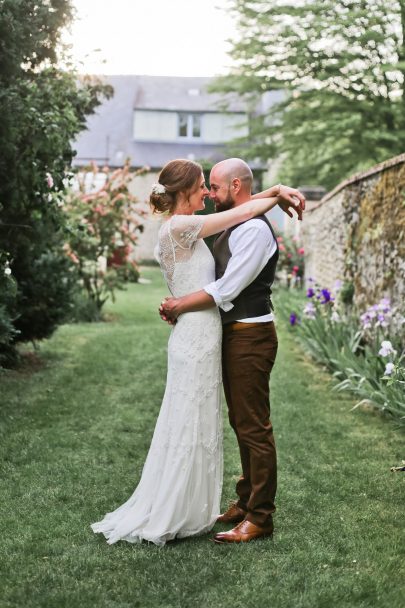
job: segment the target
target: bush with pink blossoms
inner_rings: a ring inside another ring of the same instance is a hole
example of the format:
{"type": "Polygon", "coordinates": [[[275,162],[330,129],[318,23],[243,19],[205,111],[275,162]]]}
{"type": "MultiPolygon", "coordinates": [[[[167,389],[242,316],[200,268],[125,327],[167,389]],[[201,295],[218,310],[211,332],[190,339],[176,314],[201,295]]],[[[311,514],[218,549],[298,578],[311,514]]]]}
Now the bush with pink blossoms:
{"type": "MultiPolygon", "coordinates": [[[[79,190],[70,192],[63,207],[68,217],[69,237],[65,245],[65,253],[76,266],[79,278],[88,298],[88,311],[87,316],[97,320],[101,318],[101,310],[108,297],[114,298],[115,290],[123,288],[130,275],[135,278],[139,270],[131,257],[139,235],[143,228],[142,220],[145,213],[129,189],[129,184],[136,176],[145,171],[131,172],[128,163],[122,168],[110,173],[107,168],[103,170],[105,175],[104,184],[97,190],[93,192],[86,191],[84,178],[78,178],[79,190]]],[[[92,168],[94,177],[100,172],[95,165],[92,168]]]]}
{"type": "Polygon", "coordinates": [[[277,238],[279,250],[278,270],[285,274],[288,287],[293,286],[301,286],[304,275],[304,249],[301,245],[298,236],[290,237],[283,235],[279,235],[277,238]]]}

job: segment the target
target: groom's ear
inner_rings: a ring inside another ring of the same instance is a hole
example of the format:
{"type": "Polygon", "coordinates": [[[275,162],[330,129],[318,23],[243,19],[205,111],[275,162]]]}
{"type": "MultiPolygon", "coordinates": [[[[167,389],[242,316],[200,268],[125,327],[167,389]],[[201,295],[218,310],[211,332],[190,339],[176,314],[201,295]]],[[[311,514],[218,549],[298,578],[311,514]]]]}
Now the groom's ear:
{"type": "Polygon", "coordinates": [[[235,178],[232,180],[231,187],[232,189],[235,194],[239,192],[242,184],[240,179],[239,178],[235,178]]]}

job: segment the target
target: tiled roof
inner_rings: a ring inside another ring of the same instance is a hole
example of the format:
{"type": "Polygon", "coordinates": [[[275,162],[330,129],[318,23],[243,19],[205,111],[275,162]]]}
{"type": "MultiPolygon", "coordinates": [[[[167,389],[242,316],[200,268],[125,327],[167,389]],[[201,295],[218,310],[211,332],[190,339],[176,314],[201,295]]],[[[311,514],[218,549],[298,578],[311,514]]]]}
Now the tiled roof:
{"type": "MultiPolygon", "coordinates": [[[[204,77],[113,76],[109,76],[104,79],[114,87],[114,96],[97,108],[96,113],[88,117],[87,130],[81,133],[74,144],[77,154],[73,164],[81,166],[93,160],[99,164],[108,164],[112,166],[119,166],[130,156],[133,167],[146,166],[159,169],[170,159],[182,157],[215,162],[224,158],[224,146],[200,143],[171,143],[135,142],[133,136],[133,113],[135,109],[201,111],[218,111],[218,105],[223,98],[217,94],[208,94],[206,88],[211,79],[204,77]]],[[[233,99],[228,107],[229,112],[244,112],[245,108],[241,99],[233,99]]],[[[266,94],[272,99],[266,99],[266,105],[279,101],[279,92],[266,94]]]]}
{"type": "MultiPolygon", "coordinates": [[[[155,109],[194,111],[215,111],[224,100],[223,96],[213,93],[208,93],[207,88],[212,79],[207,77],[178,77],[132,76],[136,90],[134,101],[134,108],[141,109],[155,109]]],[[[245,112],[246,108],[241,99],[234,97],[228,97],[229,104],[228,109],[232,112],[245,112]]]]}

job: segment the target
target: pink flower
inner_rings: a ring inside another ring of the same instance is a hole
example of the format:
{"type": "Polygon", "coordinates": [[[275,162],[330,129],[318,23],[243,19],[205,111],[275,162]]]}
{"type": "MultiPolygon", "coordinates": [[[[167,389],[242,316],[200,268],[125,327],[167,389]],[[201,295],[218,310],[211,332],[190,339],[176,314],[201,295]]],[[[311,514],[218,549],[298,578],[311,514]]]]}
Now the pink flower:
{"type": "Polygon", "coordinates": [[[279,250],[283,252],[284,251],[286,250],[284,245],[282,244],[279,245],[279,250]]]}
{"type": "Polygon", "coordinates": [[[93,210],[95,213],[99,213],[102,216],[106,215],[107,211],[105,209],[102,205],[96,205],[93,209],[93,210]]]}
{"type": "Polygon", "coordinates": [[[304,255],[305,252],[303,247],[302,247],[298,249],[298,254],[303,255],[304,255]]]}
{"type": "Polygon", "coordinates": [[[295,274],[296,273],[299,271],[299,267],[295,265],[292,270],[295,274]]]}
{"type": "Polygon", "coordinates": [[[46,181],[49,189],[53,188],[54,184],[53,178],[51,174],[49,172],[47,173],[46,174],[46,181]]]}
{"type": "Polygon", "coordinates": [[[72,252],[68,253],[68,257],[76,264],[79,264],[79,260],[77,256],[72,252]]]}
{"type": "Polygon", "coordinates": [[[280,243],[283,241],[283,238],[280,236],[277,237],[277,242],[280,243]]]}

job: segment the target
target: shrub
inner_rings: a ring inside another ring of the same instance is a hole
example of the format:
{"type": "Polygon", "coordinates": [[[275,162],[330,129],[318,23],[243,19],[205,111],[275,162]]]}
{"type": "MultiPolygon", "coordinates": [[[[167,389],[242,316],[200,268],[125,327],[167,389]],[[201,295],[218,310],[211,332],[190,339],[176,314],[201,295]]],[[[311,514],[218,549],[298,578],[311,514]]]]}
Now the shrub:
{"type": "Polygon", "coordinates": [[[16,283],[12,275],[7,256],[4,252],[0,252],[0,366],[10,364],[15,362],[16,356],[15,350],[12,343],[18,334],[18,330],[14,326],[15,316],[11,313],[15,309],[15,305],[17,289],[16,283]]]}
{"type": "Polygon", "coordinates": [[[290,237],[283,235],[279,235],[277,238],[279,249],[278,269],[284,273],[286,280],[287,287],[294,286],[301,286],[304,275],[304,249],[297,236],[290,237]]]}
{"type": "MultiPolygon", "coordinates": [[[[94,311],[94,320],[101,318],[101,309],[110,296],[114,302],[114,290],[123,288],[126,281],[139,279],[139,271],[136,264],[131,258],[138,235],[144,229],[141,221],[144,213],[138,204],[136,197],[132,195],[129,189],[129,183],[144,170],[132,173],[128,162],[124,167],[109,174],[107,169],[103,170],[105,177],[104,185],[95,192],[86,192],[85,177],[78,175],[78,190],[72,190],[66,198],[64,209],[68,219],[69,232],[65,248],[67,254],[76,266],[80,280],[89,300],[88,313],[94,311]]],[[[93,176],[97,175],[99,169],[93,165],[93,176]]]]}
{"type": "Polygon", "coordinates": [[[59,204],[66,174],[74,154],[71,142],[85,126],[86,116],[94,111],[102,96],[111,94],[111,89],[92,79],[79,79],[76,73],[66,66],[63,70],[57,68],[60,33],[71,19],[72,3],[68,0],[50,0],[44,3],[27,0],[5,0],[1,5],[0,18],[1,46],[0,61],[0,112],[1,118],[0,141],[1,154],[0,167],[0,246],[7,256],[12,279],[3,286],[7,293],[1,296],[3,337],[0,342],[0,359],[8,358],[17,340],[38,340],[50,335],[57,325],[66,319],[71,307],[72,267],[62,248],[65,238],[65,216],[59,204]]]}
{"type": "Polygon", "coordinates": [[[37,256],[30,259],[26,258],[24,266],[20,263],[19,270],[18,288],[17,292],[20,297],[18,309],[19,315],[14,324],[20,335],[25,340],[35,341],[50,337],[57,326],[68,319],[73,303],[73,296],[76,289],[77,281],[76,271],[71,261],[64,254],[61,243],[50,250],[38,251],[37,256]]]}

